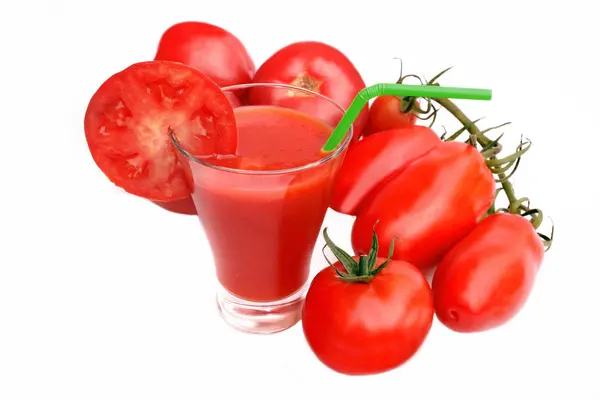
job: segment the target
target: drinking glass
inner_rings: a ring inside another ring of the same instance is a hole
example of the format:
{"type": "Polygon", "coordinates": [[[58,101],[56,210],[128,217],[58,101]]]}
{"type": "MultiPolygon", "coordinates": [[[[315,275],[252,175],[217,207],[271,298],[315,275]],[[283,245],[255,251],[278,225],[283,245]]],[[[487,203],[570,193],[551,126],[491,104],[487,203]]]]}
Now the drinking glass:
{"type": "MultiPolygon", "coordinates": [[[[227,323],[241,331],[266,334],[283,331],[300,321],[303,301],[308,281],[311,258],[330,200],[332,186],[352,137],[351,127],[342,143],[331,153],[322,153],[321,157],[306,164],[278,170],[252,170],[229,168],[213,164],[193,156],[176,140],[176,132],[172,137],[188,176],[197,213],[210,245],[218,282],[217,303],[221,316],[227,323]]],[[[235,106],[235,113],[248,106],[240,106],[248,95],[256,99],[264,99],[265,103],[302,112],[334,129],[345,110],[327,97],[311,91],[283,84],[267,83],[255,83],[227,87],[222,89],[235,106]]],[[[266,153],[280,150],[277,146],[285,146],[285,140],[260,144],[266,153]]],[[[288,132],[283,128],[279,134],[284,138],[288,132]]]]}

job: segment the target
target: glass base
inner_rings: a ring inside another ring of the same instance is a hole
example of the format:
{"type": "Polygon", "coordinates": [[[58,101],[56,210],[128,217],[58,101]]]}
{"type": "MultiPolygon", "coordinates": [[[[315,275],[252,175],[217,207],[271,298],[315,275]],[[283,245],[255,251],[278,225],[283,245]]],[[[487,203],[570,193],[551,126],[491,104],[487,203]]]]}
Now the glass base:
{"type": "Polygon", "coordinates": [[[235,297],[220,286],[216,297],[218,308],[221,316],[229,325],[242,332],[258,334],[270,334],[283,331],[295,325],[301,318],[302,308],[306,289],[304,286],[301,290],[286,298],[275,302],[265,303],[251,302],[235,297]]]}

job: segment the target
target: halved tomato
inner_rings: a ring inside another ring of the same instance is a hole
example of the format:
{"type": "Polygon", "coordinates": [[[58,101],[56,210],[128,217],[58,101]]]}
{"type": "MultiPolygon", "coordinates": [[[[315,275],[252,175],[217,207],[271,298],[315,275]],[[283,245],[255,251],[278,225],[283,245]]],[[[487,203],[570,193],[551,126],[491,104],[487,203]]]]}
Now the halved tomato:
{"type": "Polygon", "coordinates": [[[172,201],[186,198],[190,193],[183,170],[169,136],[169,129],[173,130],[184,148],[195,156],[235,154],[237,144],[237,132],[232,105],[220,88],[202,72],[180,63],[165,61],[139,62],[113,75],[100,86],[91,99],[86,112],[84,125],[87,142],[92,156],[98,166],[113,183],[129,193],[155,201],[172,201]]]}

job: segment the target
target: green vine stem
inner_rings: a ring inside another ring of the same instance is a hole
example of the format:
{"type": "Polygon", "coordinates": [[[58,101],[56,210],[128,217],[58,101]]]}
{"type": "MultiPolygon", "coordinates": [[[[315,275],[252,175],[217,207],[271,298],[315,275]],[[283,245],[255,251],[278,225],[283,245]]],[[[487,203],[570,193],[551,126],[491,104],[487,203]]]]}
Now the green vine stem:
{"type": "MultiPolygon", "coordinates": [[[[499,212],[520,213],[524,217],[531,217],[530,221],[536,231],[541,226],[544,216],[542,210],[529,208],[529,198],[517,198],[514,188],[509,179],[516,170],[521,156],[527,152],[531,146],[531,141],[524,141],[521,138],[521,142],[517,149],[517,152],[505,158],[498,159],[495,154],[491,154],[486,163],[492,172],[498,176],[498,181],[503,188],[499,189],[504,191],[509,202],[508,208],[495,210],[495,205],[492,205],[488,213],[499,212]],[[507,176],[506,173],[514,165],[513,170],[507,176]]],[[[485,149],[483,153],[495,148],[497,143],[485,136],[485,132],[490,130],[481,131],[474,122],[469,119],[450,99],[432,99],[437,103],[455,117],[465,128],[469,132],[471,140],[475,140],[478,143],[485,149]]],[[[553,224],[550,236],[538,233],[544,244],[546,251],[550,250],[553,241],[554,231],[554,226],[553,224]]]]}
{"type": "MultiPolygon", "coordinates": [[[[488,215],[500,212],[519,214],[525,218],[529,217],[530,222],[536,230],[541,226],[544,216],[540,209],[530,209],[529,199],[525,197],[518,199],[513,186],[509,180],[515,173],[520,163],[522,156],[531,148],[532,142],[522,138],[514,153],[505,157],[499,158],[503,146],[499,142],[503,134],[493,140],[486,136],[488,132],[511,124],[507,122],[481,130],[476,124],[483,118],[472,120],[451,100],[444,98],[424,98],[428,105],[425,109],[421,107],[417,98],[405,96],[402,100],[402,112],[413,112],[421,121],[431,119],[430,128],[434,123],[438,111],[443,108],[456,118],[463,126],[447,138],[446,130],[440,139],[450,141],[458,139],[465,131],[469,133],[469,137],[466,142],[476,147],[480,144],[482,148],[481,153],[490,171],[497,177],[496,182],[502,186],[496,190],[496,198],[501,191],[505,193],[509,203],[505,208],[496,208],[495,200],[488,211],[488,215]],[[439,106],[438,109],[431,103],[436,102],[439,106]]],[[[552,244],[554,233],[553,223],[550,237],[538,232],[548,252],[552,244]]],[[[436,81],[453,67],[449,67],[436,75],[429,81],[425,80],[425,85],[440,86],[436,81]]],[[[400,77],[396,83],[402,85],[407,78],[416,78],[422,85],[424,80],[413,74],[403,76],[401,63],[400,77]]]]}
{"type": "MultiPolygon", "coordinates": [[[[502,135],[494,140],[487,137],[486,133],[490,131],[510,124],[510,121],[481,131],[476,124],[482,118],[472,121],[451,99],[442,99],[434,98],[427,101],[434,101],[456,118],[464,126],[446,140],[455,140],[465,129],[469,134],[469,140],[466,142],[476,146],[477,142],[483,149],[481,153],[486,159],[486,164],[492,173],[499,177],[496,181],[502,185],[496,192],[496,198],[500,191],[504,191],[509,203],[507,208],[495,210],[495,199],[488,213],[502,212],[517,213],[525,217],[530,217],[530,221],[536,231],[541,226],[544,216],[541,209],[530,209],[530,202],[527,197],[517,198],[514,188],[509,179],[515,172],[520,162],[521,158],[531,147],[531,141],[522,139],[515,153],[501,159],[497,158],[502,148],[498,142],[502,135]]],[[[553,223],[550,236],[539,233],[547,252],[552,244],[554,233],[553,223]]],[[[450,67],[439,73],[426,84],[429,85],[439,85],[435,81],[453,67],[450,67]]]]}
{"type": "MultiPolygon", "coordinates": [[[[484,148],[488,146],[492,141],[478,128],[476,124],[472,121],[449,99],[432,99],[439,104],[456,118],[466,129],[472,138],[473,136],[477,142],[484,148]]],[[[505,173],[498,173],[498,177],[501,182],[502,187],[510,203],[511,204],[517,201],[517,197],[513,186],[506,177],[505,173]]],[[[495,155],[489,159],[492,160],[496,160],[495,155]]]]}

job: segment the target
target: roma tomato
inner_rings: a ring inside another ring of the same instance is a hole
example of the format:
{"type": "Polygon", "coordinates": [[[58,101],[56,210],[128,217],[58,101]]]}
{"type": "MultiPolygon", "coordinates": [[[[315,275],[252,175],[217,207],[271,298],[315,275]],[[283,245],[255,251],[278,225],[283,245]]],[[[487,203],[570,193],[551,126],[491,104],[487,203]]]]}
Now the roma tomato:
{"type": "MultiPolygon", "coordinates": [[[[336,48],[320,42],[306,41],[291,44],[279,50],[260,66],[254,78],[254,82],[287,84],[317,92],[333,100],[346,110],[359,91],[365,88],[365,84],[359,72],[348,58],[336,48]]],[[[333,126],[337,125],[342,114],[333,107],[324,107],[324,102],[318,99],[301,95],[299,91],[287,93],[281,90],[270,90],[266,88],[255,88],[249,91],[248,100],[250,104],[258,105],[271,104],[296,109],[323,120],[333,126]]],[[[364,107],[354,125],[354,142],[360,137],[368,116],[368,106],[364,107]]]]}
{"type": "Polygon", "coordinates": [[[363,135],[370,135],[378,132],[396,128],[411,127],[416,124],[416,115],[411,112],[406,113],[402,112],[402,99],[395,96],[380,96],[374,100],[370,108],[366,127],[363,135]]]}
{"type": "Polygon", "coordinates": [[[237,130],[232,106],[220,88],[204,74],[193,68],[176,62],[153,61],[137,63],[115,74],[105,81],[92,96],[85,114],[84,126],[87,142],[93,159],[105,175],[116,185],[128,192],[144,198],[160,202],[179,200],[188,197],[190,192],[185,173],[169,136],[169,130],[173,130],[184,147],[194,155],[221,154],[234,154],[237,147],[237,130]]]}
{"type": "Polygon", "coordinates": [[[307,342],[318,359],[334,371],[350,375],[364,375],[384,372],[402,365],[414,355],[423,344],[430,330],[433,319],[433,297],[428,282],[420,271],[410,263],[377,257],[377,243],[374,235],[374,245],[368,256],[352,257],[331,243],[325,230],[326,240],[339,261],[320,271],[311,282],[303,307],[302,324],[307,342]]]}
{"type": "Polygon", "coordinates": [[[190,21],[175,24],[167,29],[161,36],[154,60],[174,61],[182,63],[200,70],[221,87],[239,84],[248,83],[252,80],[255,72],[255,66],[245,47],[240,40],[231,33],[222,28],[207,23],[190,21]]]}
{"type": "Polygon", "coordinates": [[[422,126],[414,126],[380,132],[376,135],[365,137],[348,150],[345,159],[334,184],[332,195],[331,208],[341,213],[352,215],[356,215],[362,203],[368,200],[380,186],[392,176],[401,172],[415,160],[426,154],[442,142],[433,130],[422,126]]]}
{"type": "Polygon", "coordinates": [[[383,245],[388,246],[396,236],[401,243],[395,249],[393,258],[410,262],[425,271],[435,266],[447,251],[474,228],[492,204],[495,196],[495,179],[487,167],[482,156],[473,146],[460,142],[445,142],[411,164],[400,174],[395,176],[379,189],[361,209],[354,223],[352,233],[352,244],[356,253],[363,253],[370,246],[369,228],[379,221],[376,228],[383,245]]]}
{"type": "Polygon", "coordinates": [[[544,255],[544,246],[532,224],[522,216],[507,213],[488,216],[472,231],[452,248],[445,256],[435,272],[432,283],[435,300],[435,310],[438,318],[446,327],[459,332],[475,332],[489,330],[508,322],[523,308],[530,294],[544,255]]]}

